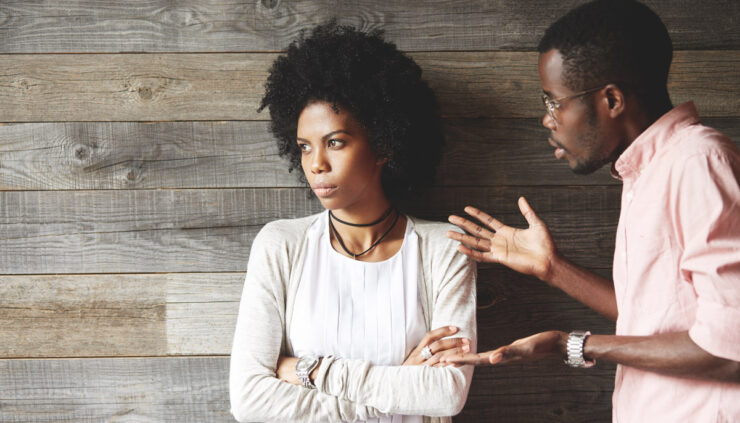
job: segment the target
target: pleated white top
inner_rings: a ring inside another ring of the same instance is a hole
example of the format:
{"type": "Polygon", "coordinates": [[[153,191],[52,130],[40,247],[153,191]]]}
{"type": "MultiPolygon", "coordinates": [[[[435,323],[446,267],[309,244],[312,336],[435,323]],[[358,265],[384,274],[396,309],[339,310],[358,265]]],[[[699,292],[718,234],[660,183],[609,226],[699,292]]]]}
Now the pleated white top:
{"type": "MultiPolygon", "coordinates": [[[[418,238],[408,221],[402,247],[394,256],[382,262],[361,262],[345,256],[335,251],[331,245],[328,221],[328,212],[324,212],[309,230],[305,261],[291,320],[290,341],[297,357],[309,354],[320,356],[334,355],[342,358],[367,360],[376,365],[401,365],[409,352],[415,348],[426,332],[423,313],[418,293],[420,259],[418,252],[418,238]]],[[[422,423],[422,416],[394,416],[370,420],[379,423],[422,423]]]]}

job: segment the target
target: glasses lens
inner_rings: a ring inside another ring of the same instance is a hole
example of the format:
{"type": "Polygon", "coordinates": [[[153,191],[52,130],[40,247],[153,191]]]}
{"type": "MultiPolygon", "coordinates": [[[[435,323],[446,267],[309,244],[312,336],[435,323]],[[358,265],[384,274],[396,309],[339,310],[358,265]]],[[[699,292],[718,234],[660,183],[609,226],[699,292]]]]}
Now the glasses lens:
{"type": "Polygon", "coordinates": [[[555,115],[555,106],[547,94],[543,94],[541,98],[544,105],[550,117],[554,120],[556,120],[555,115]]]}

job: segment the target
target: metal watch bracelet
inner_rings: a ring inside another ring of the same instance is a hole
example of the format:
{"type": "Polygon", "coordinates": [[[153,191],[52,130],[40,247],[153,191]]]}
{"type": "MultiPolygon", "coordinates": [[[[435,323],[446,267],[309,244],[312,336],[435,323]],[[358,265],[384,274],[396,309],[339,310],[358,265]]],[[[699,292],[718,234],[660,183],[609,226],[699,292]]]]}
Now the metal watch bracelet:
{"type": "Polygon", "coordinates": [[[587,368],[595,365],[595,360],[585,360],[583,353],[583,349],[586,338],[592,334],[588,331],[571,331],[567,339],[566,348],[567,358],[564,362],[572,367],[581,368],[587,368]]]}

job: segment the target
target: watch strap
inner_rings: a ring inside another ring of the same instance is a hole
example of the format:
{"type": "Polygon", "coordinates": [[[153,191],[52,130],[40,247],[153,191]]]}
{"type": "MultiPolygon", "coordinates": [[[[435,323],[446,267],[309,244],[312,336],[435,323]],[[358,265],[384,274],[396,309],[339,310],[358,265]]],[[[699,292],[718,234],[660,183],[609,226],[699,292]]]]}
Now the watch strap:
{"type": "Polygon", "coordinates": [[[581,368],[587,368],[595,365],[595,360],[585,360],[583,353],[583,348],[586,338],[592,334],[588,331],[580,331],[578,330],[570,332],[567,340],[566,347],[567,358],[564,362],[572,367],[581,368]]]}
{"type": "Polygon", "coordinates": [[[307,369],[301,370],[296,370],[296,375],[303,386],[310,389],[316,389],[315,384],[311,381],[310,376],[311,372],[317,367],[319,362],[318,358],[314,357],[301,357],[298,362],[305,360],[313,360],[307,369]]]}

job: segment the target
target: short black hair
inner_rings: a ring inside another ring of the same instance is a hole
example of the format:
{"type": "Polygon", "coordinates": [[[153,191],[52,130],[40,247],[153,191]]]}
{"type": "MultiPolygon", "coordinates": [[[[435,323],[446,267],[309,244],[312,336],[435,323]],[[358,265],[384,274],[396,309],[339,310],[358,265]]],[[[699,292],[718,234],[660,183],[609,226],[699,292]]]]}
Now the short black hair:
{"type": "Polygon", "coordinates": [[[556,48],[562,56],[564,65],[563,82],[568,88],[581,91],[609,83],[615,83],[623,89],[633,91],[640,102],[650,110],[670,102],[667,91],[667,80],[673,53],[672,43],[666,27],[657,14],[645,5],[633,0],[596,0],[582,5],[572,10],[552,24],[546,31],[538,46],[540,54],[556,48]]]}
{"type": "MultiPolygon", "coordinates": [[[[434,93],[422,78],[422,70],[414,61],[398,50],[394,44],[383,40],[381,31],[363,32],[349,26],[340,26],[333,21],[314,28],[307,37],[304,33],[288,47],[287,53],[278,57],[271,67],[259,111],[268,106],[271,117],[271,129],[277,140],[280,155],[289,159],[291,169],[301,169],[301,152],[296,143],[298,117],[303,109],[313,101],[325,101],[348,112],[366,129],[371,147],[378,156],[389,159],[384,167],[382,177],[384,191],[389,198],[396,199],[433,183],[436,166],[440,160],[444,140],[438,106],[434,93]]],[[[301,180],[305,183],[305,175],[301,172],[301,180]]]]}

